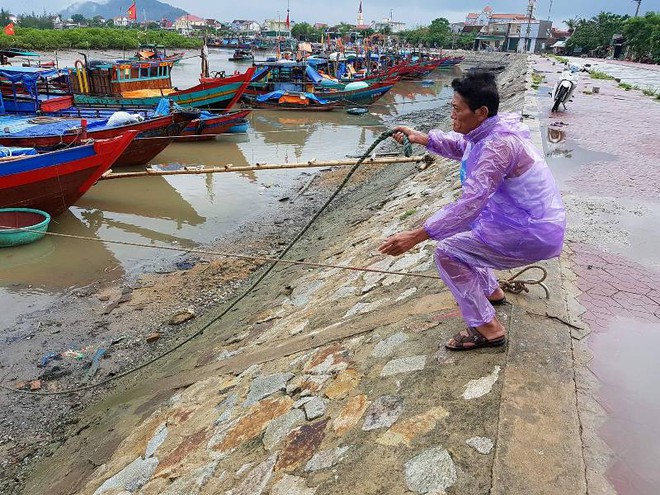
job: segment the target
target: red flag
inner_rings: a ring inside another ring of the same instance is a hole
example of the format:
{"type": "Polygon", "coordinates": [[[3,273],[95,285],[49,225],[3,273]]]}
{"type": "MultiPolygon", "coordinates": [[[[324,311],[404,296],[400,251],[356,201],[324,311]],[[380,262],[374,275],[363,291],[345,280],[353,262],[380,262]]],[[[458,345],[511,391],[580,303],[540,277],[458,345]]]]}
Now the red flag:
{"type": "Polygon", "coordinates": [[[290,23],[289,10],[287,10],[287,15],[285,23],[287,29],[290,29],[290,23]]]}
{"type": "Polygon", "coordinates": [[[10,22],[9,24],[4,27],[3,31],[5,35],[11,36],[15,35],[14,25],[13,22],[10,22]]]}
{"type": "Polygon", "coordinates": [[[135,20],[137,19],[136,10],[136,5],[135,0],[132,5],[129,7],[127,13],[129,21],[130,20],[135,20]]]}

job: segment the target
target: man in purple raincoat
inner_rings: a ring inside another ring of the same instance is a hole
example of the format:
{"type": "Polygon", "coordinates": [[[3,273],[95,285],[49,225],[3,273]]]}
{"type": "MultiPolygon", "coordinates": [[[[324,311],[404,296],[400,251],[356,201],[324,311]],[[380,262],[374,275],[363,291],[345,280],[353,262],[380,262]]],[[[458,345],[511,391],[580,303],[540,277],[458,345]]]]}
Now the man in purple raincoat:
{"type": "Polygon", "coordinates": [[[542,156],[529,140],[529,130],[514,113],[498,115],[499,97],[494,76],[488,73],[476,73],[453,81],[452,118],[454,132],[431,131],[428,135],[405,127],[398,127],[394,138],[400,143],[405,133],[411,142],[425,145],[431,151],[442,156],[461,161],[462,195],[457,201],[441,209],[427,219],[423,227],[416,230],[401,232],[387,239],[379,248],[382,253],[397,256],[407,251],[420,242],[430,238],[437,241],[435,260],[441,277],[455,297],[468,328],[455,336],[444,345],[453,350],[465,350],[503,345],[506,341],[505,327],[497,320],[493,305],[504,304],[505,298],[492,269],[509,269],[558,256],[561,252],[565,229],[565,212],[561,198],[552,175],[542,156]]]}

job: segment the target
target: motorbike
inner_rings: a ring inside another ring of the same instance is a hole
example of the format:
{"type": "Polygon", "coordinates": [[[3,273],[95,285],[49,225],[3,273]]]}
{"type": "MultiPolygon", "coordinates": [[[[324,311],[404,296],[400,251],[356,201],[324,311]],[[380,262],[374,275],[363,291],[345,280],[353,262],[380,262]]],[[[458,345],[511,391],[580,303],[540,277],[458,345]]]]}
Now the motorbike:
{"type": "Polygon", "coordinates": [[[552,93],[553,102],[552,112],[558,111],[560,105],[563,105],[564,109],[566,109],[566,102],[570,100],[577,85],[578,79],[578,72],[572,68],[568,70],[563,71],[559,79],[554,86],[552,93]]]}

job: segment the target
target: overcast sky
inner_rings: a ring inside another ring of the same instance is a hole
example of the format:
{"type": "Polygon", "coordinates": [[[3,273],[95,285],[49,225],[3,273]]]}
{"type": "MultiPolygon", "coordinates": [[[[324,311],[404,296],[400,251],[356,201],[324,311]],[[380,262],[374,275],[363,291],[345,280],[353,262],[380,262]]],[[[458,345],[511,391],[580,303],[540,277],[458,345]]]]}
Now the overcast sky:
{"type": "MultiPolygon", "coordinates": [[[[495,13],[525,13],[529,0],[493,0],[489,2],[470,0],[459,2],[452,0],[370,0],[363,0],[363,11],[366,23],[388,17],[392,8],[394,20],[407,23],[409,28],[417,25],[427,25],[435,18],[444,17],[453,22],[463,21],[467,12],[480,12],[486,4],[492,6],[495,13]]],[[[261,21],[267,18],[286,18],[287,0],[242,0],[238,2],[225,0],[171,0],[167,3],[202,17],[228,21],[239,18],[261,21]]],[[[633,15],[637,4],[632,0],[552,0],[537,0],[535,15],[538,19],[551,18],[557,26],[563,20],[574,17],[591,17],[601,11],[633,15]]],[[[342,22],[355,23],[359,0],[289,0],[292,22],[324,22],[332,24],[342,22]]],[[[31,0],[22,4],[26,10],[41,13],[45,8],[48,12],[60,10],[71,4],[71,0],[31,0]]],[[[660,0],[642,0],[640,12],[653,11],[660,12],[660,0]]],[[[0,0],[0,6],[12,13],[20,13],[19,0],[0,0]]],[[[132,0],[126,0],[127,9],[132,0]]]]}

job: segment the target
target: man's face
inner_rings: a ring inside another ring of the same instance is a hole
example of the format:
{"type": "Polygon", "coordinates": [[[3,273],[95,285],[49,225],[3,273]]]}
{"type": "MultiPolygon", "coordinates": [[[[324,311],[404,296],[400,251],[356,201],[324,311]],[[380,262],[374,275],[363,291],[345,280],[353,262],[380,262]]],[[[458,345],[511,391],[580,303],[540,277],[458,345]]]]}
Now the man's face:
{"type": "Polygon", "coordinates": [[[474,111],[472,111],[467,103],[458,92],[454,92],[452,100],[452,108],[451,117],[453,121],[453,131],[463,134],[466,134],[478,127],[488,116],[488,112],[487,107],[481,107],[474,111]]]}

